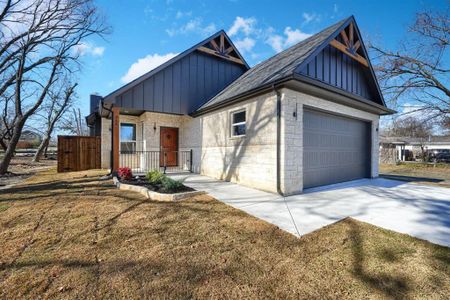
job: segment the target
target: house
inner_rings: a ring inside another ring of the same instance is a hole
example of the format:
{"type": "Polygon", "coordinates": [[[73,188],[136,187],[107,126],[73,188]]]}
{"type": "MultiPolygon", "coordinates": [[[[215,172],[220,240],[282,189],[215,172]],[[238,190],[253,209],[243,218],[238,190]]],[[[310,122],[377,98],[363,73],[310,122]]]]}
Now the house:
{"type": "Polygon", "coordinates": [[[380,135],[380,162],[387,163],[395,163],[399,161],[414,161],[422,158],[423,153],[433,156],[440,152],[445,151],[450,152],[450,136],[430,136],[425,138],[403,137],[393,137],[380,135]]]}
{"type": "Polygon", "coordinates": [[[41,134],[31,130],[23,130],[23,132],[22,132],[18,143],[17,146],[18,149],[37,148],[41,142],[42,138],[41,134]]]}
{"type": "Polygon", "coordinates": [[[91,113],[87,118],[92,134],[102,136],[102,167],[115,170],[123,165],[140,172],[159,167],[189,170],[213,177],[285,195],[299,193],[307,188],[362,178],[378,177],[378,124],[380,115],[394,114],[385,104],[355,20],[352,16],[333,25],[251,68],[247,64],[224,31],[220,31],[153,70],[104,97],[91,96],[91,113]]]}

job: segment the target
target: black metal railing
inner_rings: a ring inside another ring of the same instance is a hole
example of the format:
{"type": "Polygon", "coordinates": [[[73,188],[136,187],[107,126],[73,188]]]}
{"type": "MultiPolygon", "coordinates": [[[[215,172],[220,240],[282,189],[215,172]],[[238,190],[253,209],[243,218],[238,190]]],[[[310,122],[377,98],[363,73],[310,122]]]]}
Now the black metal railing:
{"type": "Polygon", "coordinates": [[[121,150],[119,157],[119,163],[120,167],[127,167],[131,168],[133,173],[145,173],[154,170],[158,170],[165,173],[168,172],[174,172],[187,171],[192,172],[192,150],[176,151],[125,151],[121,150]]]}

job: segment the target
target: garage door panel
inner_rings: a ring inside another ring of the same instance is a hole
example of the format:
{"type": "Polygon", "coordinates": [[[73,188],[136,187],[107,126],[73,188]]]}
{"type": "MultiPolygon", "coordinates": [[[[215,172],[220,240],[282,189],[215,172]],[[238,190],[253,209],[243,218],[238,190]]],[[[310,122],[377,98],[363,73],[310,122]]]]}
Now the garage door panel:
{"type": "Polygon", "coordinates": [[[304,143],[303,166],[304,173],[303,177],[304,188],[317,186],[352,180],[369,176],[370,172],[370,124],[362,121],[353,119],[315,111],[305,110],[304,117],[304,143]]]}

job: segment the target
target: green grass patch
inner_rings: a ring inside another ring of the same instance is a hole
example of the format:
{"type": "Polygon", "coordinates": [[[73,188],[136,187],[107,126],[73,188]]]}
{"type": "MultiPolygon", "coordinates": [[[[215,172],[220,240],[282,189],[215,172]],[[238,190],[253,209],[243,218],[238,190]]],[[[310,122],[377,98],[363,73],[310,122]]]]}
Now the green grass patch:
{"type": "Polygon", "coordinates": [[[7,209],[11,207],[12,206],[8,204],[4,204],[0,203],[0,212],[6,211],[7,209]]]}

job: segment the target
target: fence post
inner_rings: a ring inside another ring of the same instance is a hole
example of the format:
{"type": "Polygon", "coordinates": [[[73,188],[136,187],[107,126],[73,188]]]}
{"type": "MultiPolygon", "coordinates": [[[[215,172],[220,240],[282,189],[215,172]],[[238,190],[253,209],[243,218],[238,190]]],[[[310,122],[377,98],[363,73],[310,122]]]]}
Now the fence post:
{"type": "Polygon", "coordinates": [[[193,151],[194,150],[190,149],[190,168],[189,170],[192,174],[193,170],[193,151]]]}

